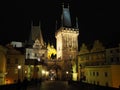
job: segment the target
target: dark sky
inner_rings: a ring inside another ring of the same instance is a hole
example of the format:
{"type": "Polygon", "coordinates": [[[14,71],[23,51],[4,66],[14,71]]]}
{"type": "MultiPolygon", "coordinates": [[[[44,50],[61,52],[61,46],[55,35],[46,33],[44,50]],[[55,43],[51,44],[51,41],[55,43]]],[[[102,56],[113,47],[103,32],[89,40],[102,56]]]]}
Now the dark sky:
{"type": "MultiPolygon", "coordinates": [[[[65,3],[69,1],[65,0],[38,0],[40,1],[34,0],[18,0],[14,1],[10,1],[6,2],[4,0],[1,4],[1,5],[0,24],[1,29],[0,32],[0,44],[4,44],[8,43],[12,41],[23,41],[28,40],[30,32],[30,25],[32,20],[35,23],[33,24],[38,24],[39,21],[41,21],[41,27],[44,39],[47,43],[48,41],[51,43],[55,44],[55,22],[60,19],[61,9],[61,3],[63,2],[65,3]]],[[[120,35],[120,31],[116,26],[116,22],[115,24],[116,19],[117,19],[113,9],[105,1],[106,0],[69,0],[70,4],[70,8],[71,16],[73,24],[74,26],[74,20],[76,16],[77,18],[78,16],[80,33],[79,38],[79,44],[83,43],[81,42],[89,43],[89,44],[94,42],[94,40],[98,39],[104,43],[104,44],[111,45],[115,44],[119,42],[120,42],[119,38],[120,38],[119,33],[120,35]]]]}

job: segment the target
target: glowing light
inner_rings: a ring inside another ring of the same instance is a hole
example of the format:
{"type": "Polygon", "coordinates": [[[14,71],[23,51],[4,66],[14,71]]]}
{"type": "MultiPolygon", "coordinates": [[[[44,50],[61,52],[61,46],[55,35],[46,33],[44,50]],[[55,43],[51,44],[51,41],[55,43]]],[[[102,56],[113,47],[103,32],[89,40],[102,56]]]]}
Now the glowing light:
{"type": "Polygon", "coordinates": [[[27,73],[27,71],[24,72],[27,73]]]}
{"type": "Polygon", "coordinates": [[[38,58],[38,61],[40,61],[40,58],[38,58]]]}
{"type": "Polygon", "coordinates": [[[21,65],[18,65],[18,69],[21,69],[21,65]]]}
{"type": "Polygon", "coordinates": [[[66,75],[67,74],[70,72],[66,71],[66,75]]]}
{"type": "Polygon", "coordinates": [[[46,71],[46,75],[50,74],[48,73],[50,72],[46,71]]]}
{"type": "Polygon", "coordinates": [[[42,74],[45,74],[45,70],[42,70],[42,74]]]}
{"type": "Polygon", "coordinates": [[[48,51],[48,56],[47,54],[48,59],[50,59],[52,54],[55,55],[56,55],[57,52],[53,45],[49,46],[51,45],[49,43],[47,47],[48,51]]]}

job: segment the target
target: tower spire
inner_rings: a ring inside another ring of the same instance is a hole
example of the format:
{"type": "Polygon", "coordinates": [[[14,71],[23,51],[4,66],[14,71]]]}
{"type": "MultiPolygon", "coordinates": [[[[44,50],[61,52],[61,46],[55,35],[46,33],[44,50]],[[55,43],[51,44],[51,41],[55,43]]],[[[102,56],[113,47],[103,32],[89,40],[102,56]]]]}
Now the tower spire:
{"type": "Polygon", "coordinates": [[[76,28],[78,28],[78,18],[76,16],[76,28]]]}
{"type": "Polygon", "coordinates": [[[69,8],[69,4],[68,7],[64,7],[64,4],[62,4],[63,11],[61,17],[61,25],[64,27],[71,27],[71,20],[69,8]]]}
{"type": "MultiPolygon", "coordinates": [[[[64,20],[63,13],[63,12],[62,12],[61,19],[61,26],[63,27],[64,20]]],[[[62,3],[62,11],[65,9],[64,8],[64,3],[62,3]]]]}
{"type": "Polygon", "coordinates": [[[41,26],[41,22],[39,21],[40,35],[39,38],[41,44],[44,45],[43,36],[42,35],[41,26]]]}
{"type": "Polygon", "coordinates": [[[55,30],[57,30],[57,29],[57,19],[55,25],[56,23],[55,27],[55,30]]]}
{"type": "Polygon", "coordinates": [[[69,2],[68,4],[68,9],[69,7],[69,2]]]}
{"type": "Polygon", "coordinates": [[[31,24],[31,29],[28,41],[28,44],[31,46],[33,43],[32,34],[33,22],[31,19],[30,26],[31,24]]]}
{"type": "Polygon", "coordinates": [[[62,8],[64,8],[64,3],[62,3],[62,8]]]}

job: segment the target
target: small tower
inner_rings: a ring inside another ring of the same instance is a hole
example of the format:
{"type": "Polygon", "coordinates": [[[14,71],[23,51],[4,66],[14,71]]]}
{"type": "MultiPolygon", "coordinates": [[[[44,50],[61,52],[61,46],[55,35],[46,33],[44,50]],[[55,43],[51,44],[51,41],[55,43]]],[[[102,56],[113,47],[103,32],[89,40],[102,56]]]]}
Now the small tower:
{"type": "Polygon", "coordinates": [[[34,45],[32,44],[38,39],[41,45],[44,46],[44,42],[41,29],[41,25],[40,21],[38,26],[32,24],[34,23],[32,21],[31,26],[31,30],[29,40],[30,45],[34,45]]]}

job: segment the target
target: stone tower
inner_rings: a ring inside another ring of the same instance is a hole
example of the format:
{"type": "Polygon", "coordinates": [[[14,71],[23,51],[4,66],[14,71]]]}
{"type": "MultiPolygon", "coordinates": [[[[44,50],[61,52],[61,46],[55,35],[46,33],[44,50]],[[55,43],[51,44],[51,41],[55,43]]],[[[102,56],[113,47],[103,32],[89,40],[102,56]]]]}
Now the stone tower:
{"type": "Polygon", "coordinates": [[[76,57],[78,50],[78,40],[79,30],[77,26],[75,27],[77,28],[72,28],[71,21],[70,13],[69,10],[69,6],[68,8],[64,8],[63,6],[63,12],[61,18],[62,25],[57,31],[55,35],[56,39],[57,53],[57,59],[65,60],[74,59],[76,57]]]}
{"type": "Polygon", "coordinates": [[[62,75],[65,76],[66,76],[66,73],[70,73],[68,74],[69,76],[68,78],[73,80],[77,80],[77,76],[76,63],[76,58],[78,51],[78,40],[79,30],[77,25],[76,23],[76,28],[72,28],[72,24],[69,10],[69,7],[65,8],[63,5],[63,12],[61,16],[61,19],[62,25],[57,31],[55,34],[56,40],[56,44],[57,48],[56,46],[57,52],[57,59],[61,61],[62,62],[64,63],[60,66],[62,66],[62,75]]]}
{"type": "Polygon", "coordinates": [[[33,25],[33,21],[31,25],[31,30],[29,40],[29,42],[32,46],[33,44],[34,43],[36,39],[38,39],[41,45],[44,46],[44,42],[41,29],[41,23],[39,21],[39,26],[33,25]]]}

